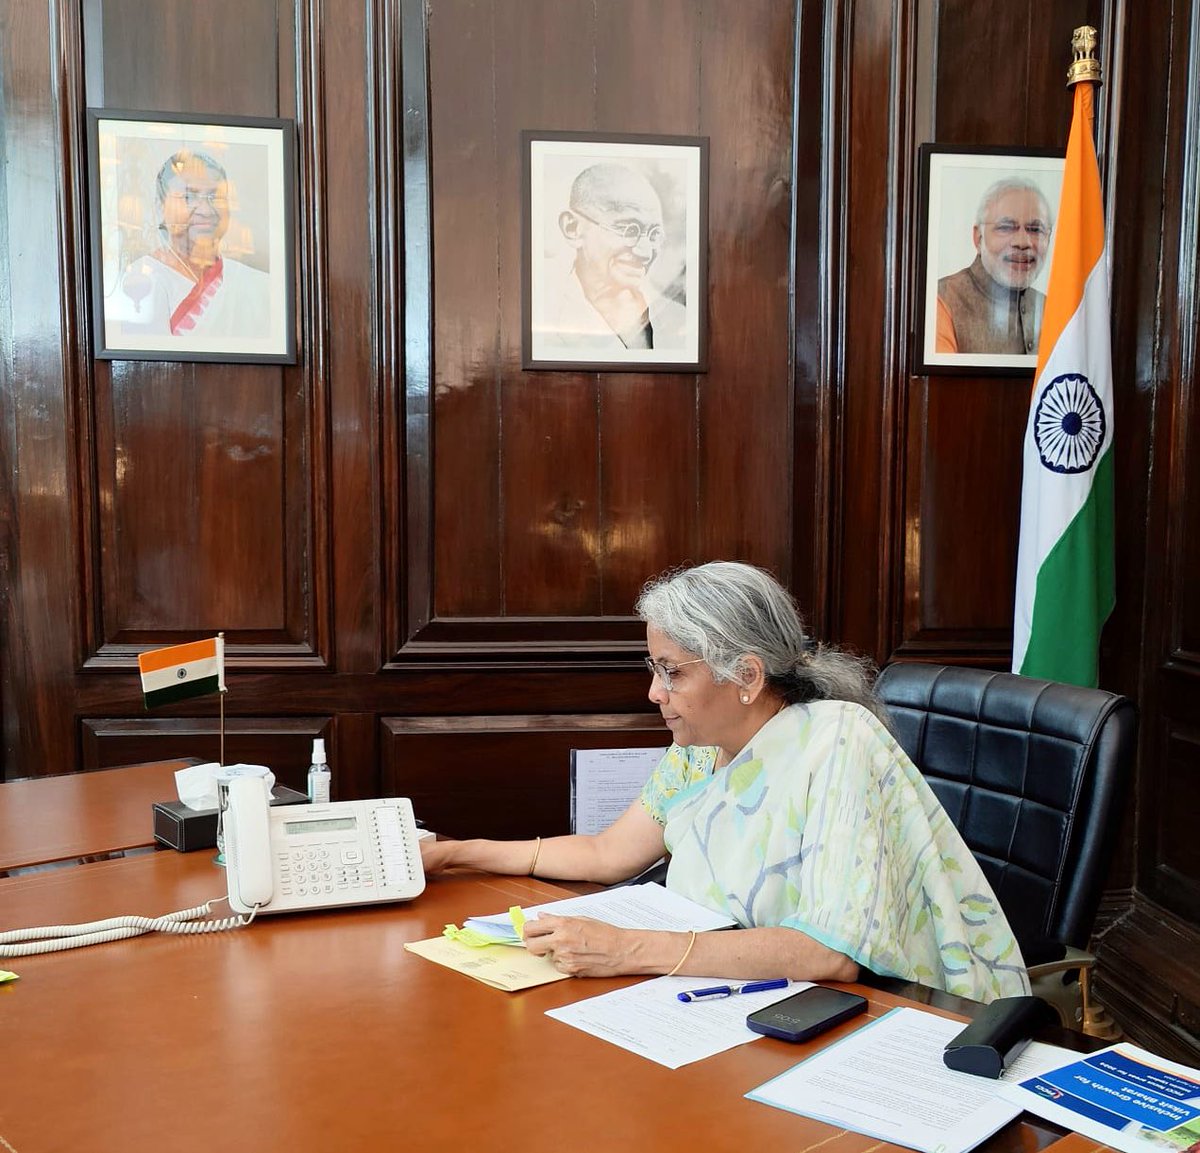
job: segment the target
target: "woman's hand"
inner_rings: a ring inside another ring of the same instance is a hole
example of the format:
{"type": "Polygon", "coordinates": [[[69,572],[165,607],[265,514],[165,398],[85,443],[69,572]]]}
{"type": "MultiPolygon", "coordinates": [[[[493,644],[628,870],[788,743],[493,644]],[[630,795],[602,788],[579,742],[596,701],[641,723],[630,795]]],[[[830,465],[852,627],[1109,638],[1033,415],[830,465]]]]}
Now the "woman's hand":
{"type": "Polygon", "coordinates": [[[558,971],[574,976],[603,977],[639,972],[636,960],[637,944],[643,933],[622,929],[590,918],[557,916],[544,913],[525,923],[524,936],[529,953],[549,957],[558,971]]]}
{"type": "Polygon", "coordinates": [[[460,843],[452,840],[436,840],[432,838],[422,838],[418,843],[421,855],[423,868],[426,875],[435,874],[449,867],[454,863],[453,858],[454,852],[460,843]]]}

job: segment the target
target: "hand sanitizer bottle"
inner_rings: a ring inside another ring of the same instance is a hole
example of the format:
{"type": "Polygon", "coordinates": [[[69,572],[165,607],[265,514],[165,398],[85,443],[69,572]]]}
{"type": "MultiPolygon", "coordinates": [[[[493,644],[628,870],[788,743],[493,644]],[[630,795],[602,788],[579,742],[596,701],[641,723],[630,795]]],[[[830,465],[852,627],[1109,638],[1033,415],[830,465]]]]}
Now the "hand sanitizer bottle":
{"type": "Polygon", "coordinates": [[[330,803],[331,772],[326,762],[325,743],[323,739],[318,738],[313,740],[312,761],[308,774],[307,783],[308,796],[311,803],[316,804],[330,803]]]}

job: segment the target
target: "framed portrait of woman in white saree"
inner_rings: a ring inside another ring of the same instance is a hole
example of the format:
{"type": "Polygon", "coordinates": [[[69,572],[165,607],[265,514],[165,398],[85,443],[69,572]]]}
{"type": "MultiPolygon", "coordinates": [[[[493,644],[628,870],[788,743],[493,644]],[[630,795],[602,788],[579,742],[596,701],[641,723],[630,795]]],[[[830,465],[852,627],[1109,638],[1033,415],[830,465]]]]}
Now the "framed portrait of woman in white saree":
{"type": "Polygon", "coordinates": [[[293,163],[294,124],[291,120],[201,116],[104,109],[88,109],[88,146],[95,357],[102,359],[294,363],[296,356],[294,308],[293,163]]]}

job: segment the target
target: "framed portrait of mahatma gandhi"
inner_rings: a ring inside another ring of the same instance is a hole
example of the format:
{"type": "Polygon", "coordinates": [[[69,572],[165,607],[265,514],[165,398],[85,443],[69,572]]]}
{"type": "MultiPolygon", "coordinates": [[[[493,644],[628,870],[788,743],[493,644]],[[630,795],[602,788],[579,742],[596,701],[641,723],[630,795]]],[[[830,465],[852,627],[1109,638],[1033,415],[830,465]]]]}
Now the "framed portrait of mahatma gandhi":
{"type": "Polygon", "coordinates": [[[522,134],[523,164],[523,366],[527,369],[697,372],[706,366],[707,138],[527,131],[522,134]]]}
{"type": "Polygon", "coordinates": [[[293,121],[88,109],[88,152],[93,301],[94,355],[99,359],[293,363],[295,359],[293,215],[293,121]]]}
{"type": "Polygon", "coordinates": [[[1064,166],[1063,154],[1043,150],[971,148],[926,144],[920,150],[918,273],[916,292],[915,374],[966,373],[974,375],[1031,374],[1035,370],[1064,166]]]}

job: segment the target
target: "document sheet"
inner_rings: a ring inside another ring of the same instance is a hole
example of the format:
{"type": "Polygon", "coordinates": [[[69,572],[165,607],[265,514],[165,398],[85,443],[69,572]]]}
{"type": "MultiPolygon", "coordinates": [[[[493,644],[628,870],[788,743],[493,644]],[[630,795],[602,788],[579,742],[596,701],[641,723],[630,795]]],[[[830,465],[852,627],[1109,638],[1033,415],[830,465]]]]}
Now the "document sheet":
{"type": "Polygon", "coordinates": [[[666,751],[666,746],[655,748],[632,748],[572,750],[570,772],[571,832],[583,834],[598,833],[611,825],[639,795],[644,784],[666,751]]]}
{"type": "Polygon", "coordinates": [[[996,1081],[950,1070],[943,1063],[944,1045],[960,1033],[965,1024],[904,1006],[887,1013],[747,1094],[748,1098],[927,1153],[966,1153],[1021,1112],[1021,1107],[1004,1098],[996,1081]]]}
{"type": "Polygon", "coordinates": [[[679,992],[728,983],[725,977],[660,977],[548,1011],[546,1015],[665,1066],[674,1069],[762,1037],[745,1026],[746,1015],[811,986],[811,982],[792,982],[785,988],[686,1003],[678,1000],[679,992]]]}
{"type": "MultiPolygon", "coordinates": [[[[654,929],[672,931],[706,930],[731,927],[736,923],[729,917],[712,911],[655,883],[644,883],[554,901],[524,908],[525,921],[534,919],[543,912],[561,916],[590,917],[621,928],[654,929]]],[[[510,913],[506,912],[467,918],[465,926],[501,940],[512,937],[514,929],[510,913]]]]}
{"type": "Polygon", "coordinates": [[[1010,1101],[1031,1112],[1125,1153],[1173,1150],[1184,1153],[1200,1150],[1200,1071],[1156,1056],[1140,1047],[1121,1043],[1085,1056],[1063,1053],[1055,1068],[1016,1078],[1008,1074],[1004,1091],[1010,1101]]]}

